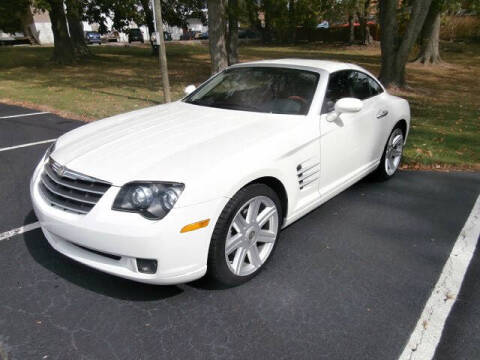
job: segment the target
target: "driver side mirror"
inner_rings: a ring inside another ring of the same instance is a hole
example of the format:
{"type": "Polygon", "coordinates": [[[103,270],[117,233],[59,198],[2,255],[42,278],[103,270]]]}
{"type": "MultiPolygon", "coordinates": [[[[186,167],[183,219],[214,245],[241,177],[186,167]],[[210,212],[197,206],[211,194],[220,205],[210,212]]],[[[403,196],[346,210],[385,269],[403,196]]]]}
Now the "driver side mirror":
{"type": "Polygon", "coordinates": [[[184,91],[185,95],[189,95],[191,93],[196,90],[196,86],[194,85],[187,85],[189,86],[185,87],[184,91]]]}
{"type": "Polygon", "coordinates": [[[359,112],[363,107],[363,102],[360,100],[355,98],[345,97],[347,98],[342,98],[338,100],[335,104],[334,111],[327,115],[327,121],[332,122],[336,120],[342,113],[352,113],[359,112]]]}

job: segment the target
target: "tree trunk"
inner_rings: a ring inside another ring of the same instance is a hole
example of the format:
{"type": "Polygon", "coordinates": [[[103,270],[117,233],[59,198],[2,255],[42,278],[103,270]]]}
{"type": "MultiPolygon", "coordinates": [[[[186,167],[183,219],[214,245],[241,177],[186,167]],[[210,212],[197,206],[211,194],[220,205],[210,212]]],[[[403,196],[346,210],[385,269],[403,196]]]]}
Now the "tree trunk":
{"type": "Polygon", "coordinates": [[[370,0],[366,0],[364,3],[363,13],[357,13],[357,17],[359,18],[360,26],[361,40],[363,45],[368,45],[372,44],[373,40],[368,25],[368,19],[370,4],[370,0]]]}
{"type": "Polygon", "coordinates": [[[64,9],[63,0],[48,0],[48,4],[50,5],[50,10],[49,12],[52,26],[52,30],[54,37],[54,50],[52,60],[59,64],[72,64],[75,60],[74,49],[68,32],[67,23],[64,9]]]}
{"type": "Polygon", "coordinates": [[[228,60],[226,42],[226,0],[207,0],[208,8],[209,39],[209,47],[211,59],[211,70],[213,74],[221,71],[228,66],[228,60]]]}
{"type": "Polygon", "coordinates": [[[162,80],[163,89],[164,97],[164,102],[168,104],[171,100],[170,88],[168,72],[166,53],[165,43],[163,33],[163,26],[161,4],[161,0],[154,0],[154,6],[156,25],[159,35],[159,53],[160,69],[162,80]]]}
{"type": "Polygon", "coordinates": [[[396,15],[397,5],[397,0],[383,0],[379,2],[380,14],[379,18],[381,29],[381,56],[382,62],[380,74],[380,79],[385,86],[405,87],[405,68],[411,48],[417,39],[425,21],[432,0],[415,0],[412,2],[410,19],[405,32],[402,37],[400,42],[399,37],[396,15]]]}
{"type": "Polygon", "coordinates": [[[155,32],[153,13],[150,7],[150,0],[141,0],[141,4],[143,9],[144,9],[145,15],[145,21],[149,31],[149,35],[155,32]]]}
{"type": "Polygon", "coordinates": [[[348,20],[349,26],[349,44],[353,44],[355,40],[355,33],[354,22],[354,18],[353,14],[349,14],[348,20]]]}
{"type": "MultiPolygon", "coordinates": [[[[141,0],[140,2],[145,13],[145,21],[149,31],[149,36],[151,36],[151,34],[155,32],[155,30],[154,19],[152,10],[150,7],[150,0],[141,0]]],[[[152,41],[150,41],[152,48],[152,55],[157,57],[158,53],[158,47],[155,47],[152,41]]]]}
{"type": "Polygon", "coordinates": [[[288,39],[290,42],[295,43],[296,39],[296,23],[295,4],[295,0],[289,0],[289,30],[288,39]]]}
{"type": "Polygon", "coordinates": [[[229,23],[228,30],[228,45],[227,49],[228,55],[228,64],[232,65],[238,62],[238,34],[239,30],[238,23],[238,0],[229,0],[228,9],[228,19],[229,23]]]}
{"type": "Polygon", "coordinates": [[[83,29],[82,19],[83,13],[83,9],[81,3],[77,0],[66,0],[68,26],[73,47],[76,57],[83,57],[90,56],[91,53],[86,44],[83,29]]]}
{"type": "Polygon", "coordinates": [[[418,57],[415,61],[416,62],[424,64],[437,64],[441,62],[439,50],[440,24],[441,23],[440,12],[441,10],[439,6],[435,6],[432,4],[424,24],[422,32],[422,39],[420,53],[418,57]]]}

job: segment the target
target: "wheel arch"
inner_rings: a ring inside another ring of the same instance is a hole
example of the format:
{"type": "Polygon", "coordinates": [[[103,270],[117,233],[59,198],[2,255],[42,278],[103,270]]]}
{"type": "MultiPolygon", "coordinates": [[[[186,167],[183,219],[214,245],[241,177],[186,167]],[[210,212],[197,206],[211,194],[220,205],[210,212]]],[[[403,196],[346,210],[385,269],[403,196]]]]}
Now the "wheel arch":
{"type": "Polygon", "coordinates": [[[278,196],[280,200],[282,208],[282,212],[283,222],[287,218],[288,206],[288,194],[286,189],[284,185],[278,178],[271,176],[264,176],[251,181],[242,187],[242,188],[252,184],[263,184],[271,188],[278,196]]]}
{"type": "Polygon", "coordinates": [[[408,134],[408,125],[406,120],[404,119],[399,119],[395,124],[392,130],[398,127],[399,128],[402,130],[405,140],[405,142],[408,134]]]}

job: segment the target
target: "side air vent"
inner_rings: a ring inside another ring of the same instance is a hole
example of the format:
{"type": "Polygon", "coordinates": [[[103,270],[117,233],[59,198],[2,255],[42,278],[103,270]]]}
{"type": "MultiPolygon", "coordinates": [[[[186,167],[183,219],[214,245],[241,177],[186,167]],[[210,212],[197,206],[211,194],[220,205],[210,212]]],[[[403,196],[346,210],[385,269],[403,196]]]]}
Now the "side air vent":
{"type": "Polygon", "coordinates": [[[309,160],[299,164],[297,167],[297,175],[300,191],[312,184],[319,179],[320,169],[320,164],[321,163],[309,160]]]}

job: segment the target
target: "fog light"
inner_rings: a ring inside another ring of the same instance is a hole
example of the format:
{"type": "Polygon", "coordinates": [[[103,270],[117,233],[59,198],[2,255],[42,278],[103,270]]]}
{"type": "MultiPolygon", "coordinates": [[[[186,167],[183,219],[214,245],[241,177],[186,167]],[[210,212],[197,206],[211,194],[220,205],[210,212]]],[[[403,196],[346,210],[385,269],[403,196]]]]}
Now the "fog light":
{"type": "Polygon", "coordinates": [[[148,274],[152,274],[156,273],[157,269],[157,260],[145,259],[137,259],[137,267],[139,272],[148,274]]]}

